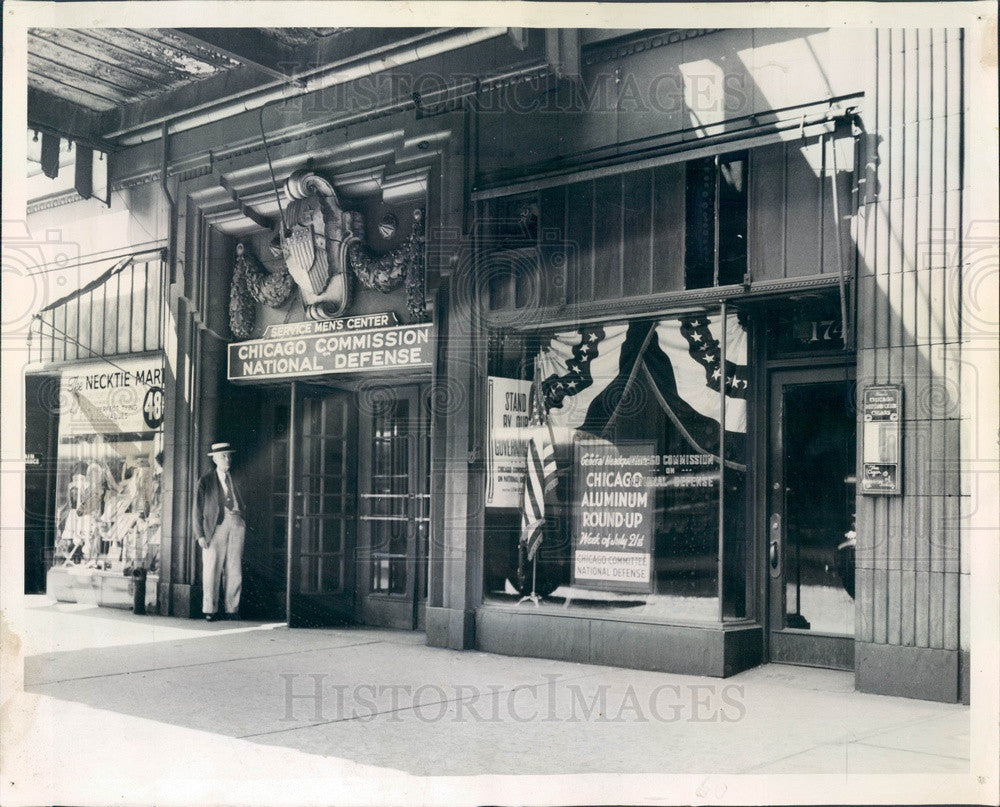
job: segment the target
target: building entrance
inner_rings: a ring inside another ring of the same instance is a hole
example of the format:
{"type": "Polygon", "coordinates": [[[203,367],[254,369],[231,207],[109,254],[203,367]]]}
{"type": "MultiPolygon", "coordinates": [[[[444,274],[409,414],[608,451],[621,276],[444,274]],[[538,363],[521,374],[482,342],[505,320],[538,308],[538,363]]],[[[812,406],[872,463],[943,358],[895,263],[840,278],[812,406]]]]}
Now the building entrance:
{"type": "Polygon", "coordinates": [[[429,431],[424,411],[424,389],[420,384],[393,388],[386,396],[373,396],[374,400],[360,412],[359,481],[358,503],[357,602],[358,617],[361,622],[405,629],[423,629],[427,590],[427,568],[430,497],[428,485],[429,451],[429,431]]]}
{"type": "MultiPolygon", "coordinates": [[[[272,499],[292,503],[287,514],[280,505],[273,509],[283,522],[288,561],[286,571],[288,624],[295,627],[356,623],[408,629],[423,629],[426,594],[430,497],[428,487],[429,431],[424,411],[424,387],[418,384],[378,387],[375,395],[369,390],[337,389],[298,383],[293,391],[289,429],[293,442],[286,474],[272,475],[272,499]]],[[[286,442],[276,450],[288,451],[286,442]]]]}
{"type": "Polygon", "coordinates": [[[856,422],[854,370],[842,368],[775,371],[771,376],[770,391],[771,411],[767,561],[769,581],[769,656],[774,661],[847,669],[853,669],[854,641],[854,567],[853,522],[855,502],[856,422]]]}
{"type": "Polygon", "coordinates": [[[306,389],[293,402],[292,433],[297,441],[298,458],[293,457],[289,478],[289,499],[291,507],[289,558],[286,583],[288,587],[288,622],[291,627],[328,625],[354,621],[354,561],[356,541],[356,490],[357,416],[353,394],[343,390],[306,389]]]}

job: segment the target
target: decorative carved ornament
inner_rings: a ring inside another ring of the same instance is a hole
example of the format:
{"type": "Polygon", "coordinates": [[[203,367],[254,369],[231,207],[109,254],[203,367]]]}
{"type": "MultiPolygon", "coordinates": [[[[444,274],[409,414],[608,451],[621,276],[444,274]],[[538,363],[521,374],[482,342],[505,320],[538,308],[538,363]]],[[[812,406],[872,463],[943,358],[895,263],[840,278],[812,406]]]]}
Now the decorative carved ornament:
{"type": "Polygon", "coordinates": [[[278,233],[281,253],[292,277],[299,287],[307,316],[312,319],[328,319],[341,315],[350,303],[351,286],[347,262],[347,251],[350,244],[358,240],[349,229],[350,216],[342,209],[334,187],[322,177],[305,169],[299,169],[289,177],[285,185],[286,196],[291,200],[286,211],[287,230],[279,224],[278,233]]]}
{"type": "Polygon", "coordinates": [[[230,328],[234,336],[239,339],[249,338],[252,334],[256,318],[256,303],[260,303],[273,307],[279,307],[287,301],[293,289],[293,280],[288,271],[268,272],[260,265],[244,244],[240,243],[236,249],[236,259],[230,293],[230,328]]]}
{"type": "MultiPolygon", "coordinates": [[[[284,261],[287,271],[268,273],[249,256],[249,250],[239,244],[231,291],[230,308],[231,329],[235,338],[244,339],[251,335],[255,322],[254,301],[277,308],[287,301],[293,282],[299,289],[306,315],[309,319],[330,319],[342,315],[350,304],[354,277],[366,288],[388,293],[406,285],[408,310],[414,322],[426,320],[423,210],[415,210],[410,235],[404,243],[386,254],[376,255],[366,246],[362,218],[344,210],[332,184],[321,176],[301,168],[289,177],[284,188],[289,204],[285,212],[285,223],[277,222],[271,245],[271,253],[284,261]]],[[[379,225],[384,237],[399,223],[388,214],[379,225]]]]}

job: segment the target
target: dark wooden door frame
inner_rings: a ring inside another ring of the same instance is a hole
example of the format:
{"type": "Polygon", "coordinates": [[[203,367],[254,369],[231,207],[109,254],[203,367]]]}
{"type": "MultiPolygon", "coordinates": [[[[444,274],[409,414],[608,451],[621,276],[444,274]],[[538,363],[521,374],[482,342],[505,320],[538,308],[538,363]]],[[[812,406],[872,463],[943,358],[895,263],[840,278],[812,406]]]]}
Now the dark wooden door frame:
{"type": "MultiPolygon", "coordinates": [[[[303,408],[307,398],[319,399],[329,396],[353,397],[353,393],[339,387],[305,388],[300,382],[292,382],[290,392],[288,501],[286,587],[286,613],[289,626],[337,624],[351,621],[355,609],[356,591],[353,560],[356,549],[356,488],[350,484],[351,478],[345,473],[342,477],[349,482],[347,488],[341,491],[341,511],[339,515],[345,525],[341,540],[342,569],[340,579],[341,589],[338,594],[302,593],[297,568],[300,562],[302,537],[303,505],[307,498],[302,486],[301,471],[303,463],[302,451],[306,437],[304,433],[303,408]]],[[[345,408],[343,451],[348,457],[357,455],[357,419],[353,399],[345,408]]]]}
{"type": "Polygon", "coordinates": [[[763,539],[759,557],[763,557],[765,588],[763,613],[765,620],[765,656],[769,661],[853,670],[854,637],[822,633],[785,627],[784,589],[786,577],[784,564],[786,519],[785,499],[780,490],[784,483],[784,448],[783,391],[786,386],[839,381],[854,381],[857,372],[853,362],[824,362],[823,366],[778,366],[770,368],[767,373],[768,400],[766,410],[767,452],[763,539]],[[779,541],[779,567],[775,573],[771,562],[772,542],[779,541]],[[781,585],[781,593],[776,593],[775,587],[781,585]]]}
{"type": "Polygon", "coordinates": [[[361,499],[369,489],[372,470],[371,446],[373,441],[373,413],[362,413],[359,419],[358,482],[358,513],[356,579],[356,618],[358,622],[408,629],[423,629],[426,598],[423,593],[427,570],[427,556],[423,549],[423,533],[429,529],[422,505],[425,497],[429,496],[428,430],[430,425],[424,409],[426,385],[422,383],[410,383],[396,387],[396,396],[408,402],[407,465],[410,475],[406,504],[407,525],[406,590],[401,595],[368,591],[371,559],[371,521],[366,521],[361,499]]]}

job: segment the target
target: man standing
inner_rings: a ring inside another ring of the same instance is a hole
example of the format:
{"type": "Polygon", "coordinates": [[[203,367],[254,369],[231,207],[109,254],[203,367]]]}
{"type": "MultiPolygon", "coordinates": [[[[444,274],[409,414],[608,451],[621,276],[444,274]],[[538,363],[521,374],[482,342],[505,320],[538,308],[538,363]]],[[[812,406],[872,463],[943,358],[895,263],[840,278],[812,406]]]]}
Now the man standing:
{"type": "Polygon", "coordinates": [[[199,478],[193,514],[194,536],[202,549],[203,569],[203,611],[208,622],[216,620],[221,579],[225,580],[224,605],[227,619],[238,619],[242,579],[242,561],[245,533],[245,522],[243,516],[243,500],[230,472],[233,450],[229,443],[213,443],[208,453],[216,467],[199,478]]]}

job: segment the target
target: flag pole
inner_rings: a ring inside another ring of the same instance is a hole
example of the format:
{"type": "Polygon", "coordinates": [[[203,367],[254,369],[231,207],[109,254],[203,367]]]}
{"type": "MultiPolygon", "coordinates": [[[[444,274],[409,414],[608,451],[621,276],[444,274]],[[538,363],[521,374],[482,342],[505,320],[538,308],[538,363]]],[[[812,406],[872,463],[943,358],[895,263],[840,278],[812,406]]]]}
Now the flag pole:
{"type": "MultiPolygon", "coordinates": [[[[533,409],[531,421],[537,418],[542,419],[542,410],[539,398],[540,388],[539,382],[540,368],[539,356],[537,354],[534,359],[534,368],[532,386],[533,409]]],[[[518,601],[518,605],[528,601],[532,602],[536,607],[540,607],[540,597],[537,593],[536,589],[537,577],[538,547],[536,546],[534,554],[531,560],[532,564],[532,584],[530,594],[524,596],[518,601]]],[[[530,472],[526,469],[526,474],[530,472]]],[[[540,529],[544,529],[543,525],[540,529]]]]}
{"type": "MultiPolygon", "coordinates": [[[[725,525],[725,478],[726,464],[725,460],[726,442],[726,394],[727,374],[726,370],[728,333],[728,314],[726,301],[722,300],[720,306],[721,329],[720,352],[720,365],[721,371],[720,384],[719,466],[718,517],[718,565],[717,570],[718,610],[719,622],[723,621],[725,616],[724,555],[725,525]]],[[[735,383],[735,366],[733,378],[735,383]]]]}

